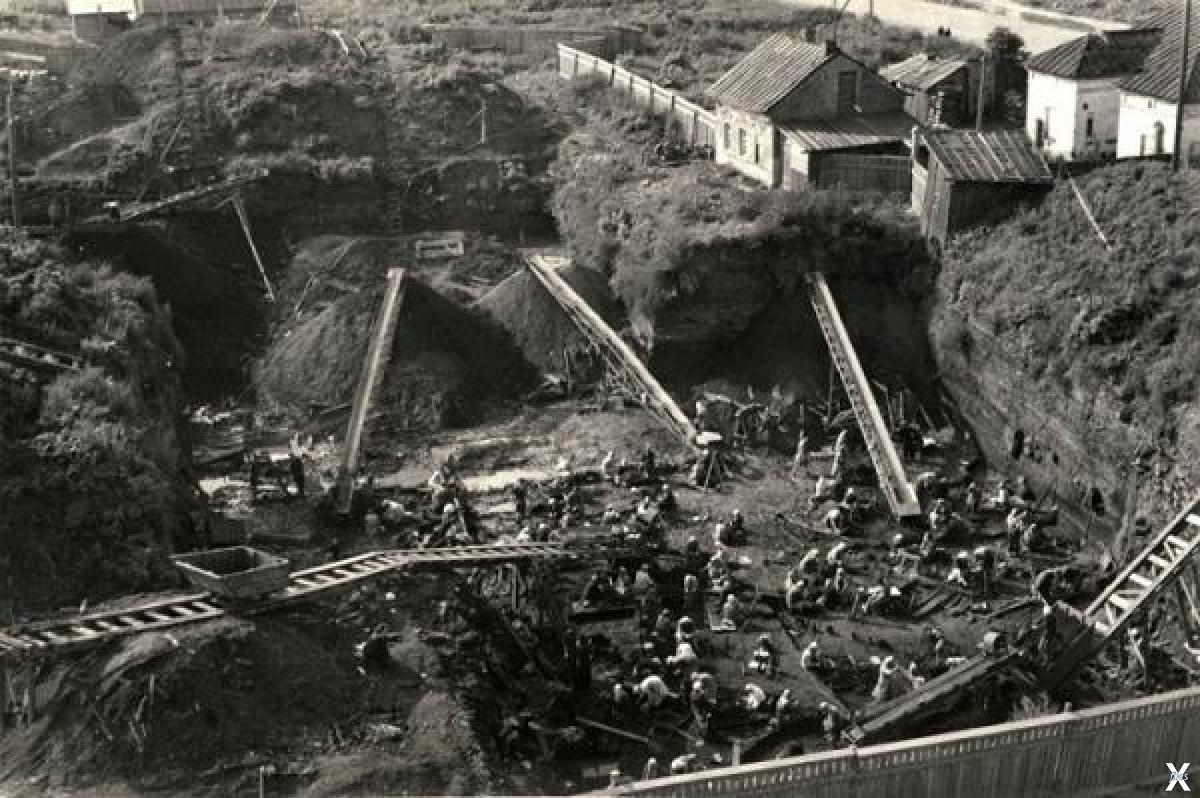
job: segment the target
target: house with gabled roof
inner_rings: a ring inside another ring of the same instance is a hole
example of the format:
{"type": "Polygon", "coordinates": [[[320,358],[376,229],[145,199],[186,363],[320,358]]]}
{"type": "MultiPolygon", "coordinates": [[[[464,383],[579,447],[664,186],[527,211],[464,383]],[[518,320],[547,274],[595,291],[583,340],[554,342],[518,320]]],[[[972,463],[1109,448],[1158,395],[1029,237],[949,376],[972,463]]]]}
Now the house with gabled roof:
{"type": "Polygon", "coordinates": [[[1192,169],[1200,169],[1200,14],[1193,14],[1188,46],[1187,65],[1181,93],[1181,69],[1183,65],[1183,16],[1181,10],[1172,10],[1152,19],[1150,23],[1161,30],[1160,42],[1145,60],[1141,70],[1122,79],[1119,85],[1120,115],[1116,156],[1120,158],[1147,156],[1166,156],[1174,153],[1176,117],[1180,102],[1184,104],[1181,150],[1183,164],[1192,169]]]}
{"type": "Polygon", "coordinates": [[[914,121],[903,113],[904,95],[869,67],[839,49],[834,42],[816,43],[797,40],[783,34],[774,34],[710,87],[708,94],[715,102],[718,128],[715,152],[716,162],[730,166],[769,187],[798,187],[821,184],[817,177],[821,154],[838,152],[907,154],[905,142],[914,121]]]}
{"type": "Polygon", "coordinates": [[[1032,56],[1025,64],[1028,75],[1026,102],[1026,132],[1037,148],[1047,157],[1069,161],[1092,161],[1114,156],[1118,148],[1118,119],[1121,103],[1120,83],[1139,72],[1162,38],[1162,29],[1153,26],[1131,30],[1108,31],[1084,35],[1032,56]]]}

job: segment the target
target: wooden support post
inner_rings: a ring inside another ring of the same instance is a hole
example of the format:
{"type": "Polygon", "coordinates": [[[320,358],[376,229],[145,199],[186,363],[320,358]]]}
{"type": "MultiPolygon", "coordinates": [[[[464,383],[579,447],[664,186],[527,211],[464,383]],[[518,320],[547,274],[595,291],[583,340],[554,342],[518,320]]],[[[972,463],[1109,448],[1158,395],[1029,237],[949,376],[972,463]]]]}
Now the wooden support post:
{"type": "Polygon", "coordinates": [[[272,303],[277,300],[252,235],[247,213],[240,192],[232,196],[232,203],[240,223],[265,287],[267,300],[272,303]]]}

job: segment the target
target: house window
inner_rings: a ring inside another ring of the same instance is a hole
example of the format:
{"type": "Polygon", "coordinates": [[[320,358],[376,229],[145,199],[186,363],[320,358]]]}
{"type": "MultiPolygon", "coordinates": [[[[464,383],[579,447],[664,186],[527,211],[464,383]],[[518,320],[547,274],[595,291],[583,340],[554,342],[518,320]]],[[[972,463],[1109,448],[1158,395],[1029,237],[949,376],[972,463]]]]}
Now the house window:
{"type": "Polygon", "coordinates": [[[1046,137],[1046,124],[1045,120],[1040,118],[1036,120],[1036,126],[1035,141],[1036,147],[1041,148],[1045,145],[1046,137]]]}
{"type": "Polygon", "coordinates": [[[1160,122],[1156,122],[1154,126],[1154,153],[1159,156],[1165,152],[1164,142],[1165,136],[1165,130],[1163,124],[1160,122]]]}
{"type": "Polygon", "coordinates": [[[1147,137],[1144,133],[1139,138],[1139,156],[1145,156],[1147,153],[1147,137]]]}
{"type": "Polygon", "coordinates": [[[747,151],[747,135],[745,130],[739,128],[738,133],[738,156],[745,158],[747,151]]]}
{"type": "Polygon", "coordinates": [[[1088,139],[1094,138],[1094,117],[1090,114],[1087,118],[1085,126],[1085,134],[1088,139]]]}
{"type": "Polygon", "coordinates": [[[727,151],[732,149],[732,130],[730,124],[726,123],[723,129],[724,149],[727,151]]]}
{"type": "Polygon", "coordinates": [[[1188,169],[1200,169],[1200,142],[1193,142],[1189,144],[1188,155],[1188,169]]]}
{"type": "Polygon", "coordinates": [[[754,145],[753,158],[755,164],[760,164],[760,150],[758,137],[756,136],[754,141],[754,145]]]}
{"type": "Polygon", "coordinates": [[[857,103],[857,87],[858,75],[856,71],[845,71],[838,74],[837,95],[837,114],[854,112],[857,103]]]}

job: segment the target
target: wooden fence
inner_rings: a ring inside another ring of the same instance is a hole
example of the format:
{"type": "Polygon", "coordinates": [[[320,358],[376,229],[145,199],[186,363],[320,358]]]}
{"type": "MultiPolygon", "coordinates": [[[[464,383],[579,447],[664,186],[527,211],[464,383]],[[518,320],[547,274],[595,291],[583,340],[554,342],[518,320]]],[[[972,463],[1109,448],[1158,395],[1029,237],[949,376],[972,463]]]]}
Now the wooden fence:
{"type": "Polygon", "coordinates": [[[815,186],[824,189],[841,188],[847,190],[865,190],[902,193],[910,193],[912,185],[912,162],[908,156],[830,153],[820,155],[816,160],[815,186]]]}
{"type": "Polygon", "coordinates": [[[617,26],[606,28],[557,28],[526,26],[463,26],[436,24],[419,25],[415,30],[425,37],[453,48],[473,50],[498,50],[508,53],[518,53],[546,57],[552,55],[560,42],[571,42],[578,50],[611,57],[623,52],[640,49],[641,32],[635,29],[617,26]]]}
{"type": "Polygon", "coordinates": [[[621,795],[672,798],[710,798],[714,796],[804,796],[808,798],[925,798],[929,796],[969,796],[973,798],[1019,798],[1023,796],[1072,796],[1144,785],[1165,788],[1168,781],[1167,761],[1177,765],[1200,758],[1200,688],[1189,689],[1080,711],[859,749],[848,749],[648,781],[609,790],[621,795]]]}
{"type": "Polygon", "coordinates": [[[601,58],[563,44],[557,44],[558,71],[560,76],[567,79],[595,76],[607,82],[612,89],[627,96],[634,103],[676,124],[682,138],[694,146],[716,146],[717,121],[714,114],[681,96],[650,81],[601,58]]]}

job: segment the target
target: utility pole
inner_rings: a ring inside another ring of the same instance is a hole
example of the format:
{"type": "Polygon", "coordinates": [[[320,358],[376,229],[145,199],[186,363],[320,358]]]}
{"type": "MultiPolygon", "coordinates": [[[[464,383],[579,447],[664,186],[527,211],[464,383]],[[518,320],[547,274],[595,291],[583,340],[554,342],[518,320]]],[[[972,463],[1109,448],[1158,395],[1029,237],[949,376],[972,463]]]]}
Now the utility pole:
{"type": "Polygon", "coordinates": [[[480,142],[483,146],[487,144],[487,103],[486,98],[481,98],[481,113],[480,111],[481,125],[480,142]]]}
{"type": "Polygon", "coordinates": [[[10,183],[10,193],[13,231],[14,239],[20,224],[18,181],[18,177],[15,153],[15,143],[13,109],[14,93],[14,84],[10,74],[8,85],[7,99],[6,99],[8,167],[10,183]]]}
{"type": "Polygon", "coordinates": [[[976,127],[977,131],[982,131],[984,116],[984,106],[985,88],[987,80],[987,75],[988,57],[985,51],[980,57],[979,89],[978,90],[976,114],[976,127]]]}
{"type": "Polygon", "coordinates": [[[1179,86],[1179,94],[1177,102],[1172,160],[1172,168],[1174,172],[1179,172],[1182,161],[1182,137],[1184,117],[1184,111],[1190,63],[1189,55],[1191,14],[1191,0],[1185,0],[1184,8],[1183,34],[1179,86]]]}

